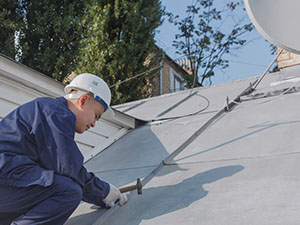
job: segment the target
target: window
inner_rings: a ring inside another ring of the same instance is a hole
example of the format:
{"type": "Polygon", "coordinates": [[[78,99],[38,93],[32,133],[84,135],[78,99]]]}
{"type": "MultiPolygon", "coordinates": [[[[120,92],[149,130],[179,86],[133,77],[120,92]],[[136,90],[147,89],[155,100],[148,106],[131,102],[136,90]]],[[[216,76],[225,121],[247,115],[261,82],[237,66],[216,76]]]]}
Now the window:
{"type": "Polygon", "coordinates": [[[185,88],[185,85],[186,83],[182,77],[171,68],[170,69],[170,91],[172,92],[176,92],[182,90],[186,89],[185,88]]]}

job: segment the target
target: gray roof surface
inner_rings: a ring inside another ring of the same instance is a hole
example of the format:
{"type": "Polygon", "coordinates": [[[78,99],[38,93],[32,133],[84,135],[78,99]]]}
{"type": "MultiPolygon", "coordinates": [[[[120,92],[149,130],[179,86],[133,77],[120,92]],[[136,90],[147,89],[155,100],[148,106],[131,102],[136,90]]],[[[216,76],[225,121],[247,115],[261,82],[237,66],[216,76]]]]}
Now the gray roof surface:
{"type": "Polygon", "coordinates": [[[267,75],[254,92],[241,98],[242,102],[230,111],[218,113],[225,105],[227,95],[231,101],[258,78],[257,77],[204,88],[195,88],[190,96],[190,90],[117,106],[115,108],[137,118],[146,120],[185,115],[204,110],[198,114],[175,119],[150,122],[145,125],[133,130],[86,164],[88,170],[95,172],[99,177],[120,187],[135,183],[138,177],[143,179],[144,186],[142,196],[132,192],[128,203],[121,207],[117,205],[110,209],[91,210],[89,204],[83,202],[66,224],[128,224],[132,225],[143,224],[209,224],[298,224],[300,220],[300,178],[300,155],[299,146],[300,142],[299,91],[300,70],[298,66],[284,71],[267,75]],[[280,95],[283,91],[293,86],[288,94],[280,95]]]}

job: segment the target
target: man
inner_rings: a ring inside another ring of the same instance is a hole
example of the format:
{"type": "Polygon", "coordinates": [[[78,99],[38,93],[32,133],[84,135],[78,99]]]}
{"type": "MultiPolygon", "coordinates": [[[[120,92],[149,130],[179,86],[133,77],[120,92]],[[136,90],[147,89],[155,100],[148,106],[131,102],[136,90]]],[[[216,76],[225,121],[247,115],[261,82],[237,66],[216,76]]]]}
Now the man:
{"type": "Polygon", "coordinates": [[[63,224],[77,207],[81,200],[100,206],[111,207],[118,199],[121,206],[128,201],[126,194],[121,194],[118,188],[97,178],[93,173],[89,173],[83,165],[83,157],[74,140],[75,132],[82,133],[94,126],[103,113],[113,113],[110,107],[111,95],[109,87],[102,79],[94,75],[85,73],[77,76],[70,84],[65,87],[66,96],[55,99],[45,97],[36,99],[19,107],[6,116],[0,123],[0,224],[28,225],[43,224],[56,225],[63,224]]]}

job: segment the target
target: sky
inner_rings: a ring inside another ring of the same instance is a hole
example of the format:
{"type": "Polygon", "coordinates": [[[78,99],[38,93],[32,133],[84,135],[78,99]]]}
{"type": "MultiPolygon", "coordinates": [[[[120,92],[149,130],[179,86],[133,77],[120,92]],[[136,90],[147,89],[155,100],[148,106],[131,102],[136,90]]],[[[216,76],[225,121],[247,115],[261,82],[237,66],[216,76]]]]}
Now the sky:
{"type": "MultiPolygon", "coordinates": [[[[240,49],[236,50],[233,54],[226,56],[229,61],[229,67],[223,70],[219,69],[215,69],[215,75],[212,80],[212,85],[223,83],[255,76],[262,74],[275,56],[271,54],[270,45],[256,29],[244,36],[247,41],[246,45],[240,49]]],[[[155,37],[156,43],[161,48],[173,59],[180,57],[176,53],[176,48],[172,46],[173,42],[175,39],[175,34],[179,34],[177,27],[172,23],[165,19],[162,25],[158,28],[158,32],[155,37]]],[[[166,7],[166,11],[171,12],[176,15],[179,15],[180,18],[185,18],[187,6],[192,4],[195,0],[162,0],[162,5],[166,7]]],[[[238,18],[242,18],[245,22],[250,21],[246,12],[241,10],[238,12],[234,12],[238,18]]],[[[223,0],[214,0],[221,4],[225,5],[229,1],[223,0]]]]}

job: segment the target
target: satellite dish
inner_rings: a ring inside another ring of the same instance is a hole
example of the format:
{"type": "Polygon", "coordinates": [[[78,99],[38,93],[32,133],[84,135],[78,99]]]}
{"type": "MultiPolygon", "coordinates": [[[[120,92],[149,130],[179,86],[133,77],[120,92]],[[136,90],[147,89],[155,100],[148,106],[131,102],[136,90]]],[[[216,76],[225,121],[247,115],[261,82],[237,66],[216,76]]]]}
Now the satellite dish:
{"type": "Polygon", "coordinates": [[[244,0],[246,10],[251,21],[262,36],[274,45],[281,48],[300,55],[300,0],[244,0]]]}

